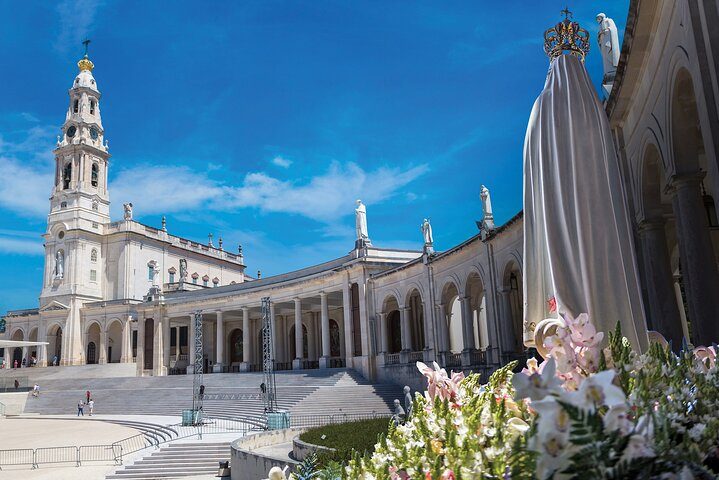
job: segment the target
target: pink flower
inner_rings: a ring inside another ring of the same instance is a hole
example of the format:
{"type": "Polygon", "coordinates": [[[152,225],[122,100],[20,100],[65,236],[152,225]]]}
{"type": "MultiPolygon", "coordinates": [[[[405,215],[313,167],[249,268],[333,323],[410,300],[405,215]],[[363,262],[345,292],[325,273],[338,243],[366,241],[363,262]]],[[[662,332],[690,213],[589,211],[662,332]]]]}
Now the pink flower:
{"type": "Polygon", "coordinates": [[[433,362],[434,369],[429,368],[425,363],[419,361],[416,363],[418,370],[428,379],[428,388],[427,392],[431,401],[438,397],[442,400],[454,400],[459,392],[459,385],[464,378],[464,372],[452,372],[451,377],[447,375],[446,370],[442,368],[435,362],[433,362]]]}
{"type": "Polygon", "coordinates": [[[568,316],[564,316],[571,333],[571,340],[576,346],[585,347],[593,347],[598,345],[603,340],[604,332],[597,332],[593,324],[589,320],[588,314],[584,313],[579,315],[575,320],[568,316]]]}
{"type": "Polygon", "coordinates": [[[442,474],[440,478],[440,480],[457,480],[453,471],[449,469],[446,469],[442,474]]]}

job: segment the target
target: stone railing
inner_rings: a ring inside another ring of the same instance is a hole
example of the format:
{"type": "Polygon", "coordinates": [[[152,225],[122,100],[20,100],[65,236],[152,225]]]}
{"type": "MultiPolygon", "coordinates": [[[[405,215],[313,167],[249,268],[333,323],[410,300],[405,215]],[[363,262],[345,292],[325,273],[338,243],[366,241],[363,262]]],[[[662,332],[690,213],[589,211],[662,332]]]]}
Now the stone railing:
{"type": "Polygon", "coordinates": [[[422,351],[413,351],[408,353],[408,363],[415,363],[418,361],[424,361],[424,352],[422,351]]]}
{"type": "Polygon", "coordinates": [[[461,353],[454,353],[448,352],[445,357],[445,367],[461,367],[462,364],[461,353]]]}
{"type": "Polygon", "coordinates": [[[395,353],[391,354],[385,354],[385,363],[386,365],[399,364],[400,362],[400,354],[398,353],[395,353]]]}

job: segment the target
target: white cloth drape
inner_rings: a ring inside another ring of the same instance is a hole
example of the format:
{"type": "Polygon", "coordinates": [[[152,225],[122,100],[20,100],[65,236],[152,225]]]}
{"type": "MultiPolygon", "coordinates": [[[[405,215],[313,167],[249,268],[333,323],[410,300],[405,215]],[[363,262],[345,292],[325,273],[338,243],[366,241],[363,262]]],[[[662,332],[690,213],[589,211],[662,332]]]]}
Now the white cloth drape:
{"type": "Polygon", "coordinates": [[[524,318],[525,344],[532,346],[534,327],[542,320],[563,313],[573,316],[586,312],[598,330],[606,332],[614,329],[618,320],[624,333],[634,347],[644,351],[648,342],[630,225],[618,162],[607,118],[582,62],[574,56],[563,55],[552,61],[544,89],[535,103],[528,124],[524,150],[524,318]],[[556,311],[552,311],[552,303],[556,301],[556,311]]]}

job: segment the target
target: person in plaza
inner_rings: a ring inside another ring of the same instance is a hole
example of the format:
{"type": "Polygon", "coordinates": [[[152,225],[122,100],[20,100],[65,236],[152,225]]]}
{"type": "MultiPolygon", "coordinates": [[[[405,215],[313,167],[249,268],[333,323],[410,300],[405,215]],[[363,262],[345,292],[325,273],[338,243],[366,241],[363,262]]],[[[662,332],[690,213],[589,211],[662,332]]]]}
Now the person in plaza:
{"type": "Polygon", "coordinates": [[[77,405],[78,410],[77,415],[78,416],[84,416],[84,410],[85,402],[84,404],[83,400],[80,400],[77,405]]]}
{"type": "Polygon", "coordinates": [[[14,367],[12,368],[18,368],[18,361],[16,358],[14,361],[14,367]]]}
{"type": "Polygon", "coordinates": [[[36,382],[33,388],[33,395],[34,397],[38,397],[40,392],[40,387],[36,382]]]}
{"type": "Polygon", "coordinates": [[[87,404],[89,409],[89,416],[92,416],[94,411],[94,400],[91,398],[88,402],[87,404]]]}
{"type": "Polygon", "coordinates": [[[22,366],[23,368],[27,366],[27,360],[28,359],[24,358],[22,360],[22,366]]]}
{"type": "Polygon", "coordinates": [[[14,381],[14,386],[16,390],[20,388],[19,387],[20,385],[18,380],[16,378],[14,381]]]}
{"type": "Polygon", "coordinates": [[[84,402],[89,403],[91,398],[91,393],[88,389],[86,392],[86,401],[84,402]]]}
{"type": "Polygon", "coordinates": [[[58,364],[58,356],[56,355],[54,355],[53,360],[53,366],[57,366],[58,364]]]}

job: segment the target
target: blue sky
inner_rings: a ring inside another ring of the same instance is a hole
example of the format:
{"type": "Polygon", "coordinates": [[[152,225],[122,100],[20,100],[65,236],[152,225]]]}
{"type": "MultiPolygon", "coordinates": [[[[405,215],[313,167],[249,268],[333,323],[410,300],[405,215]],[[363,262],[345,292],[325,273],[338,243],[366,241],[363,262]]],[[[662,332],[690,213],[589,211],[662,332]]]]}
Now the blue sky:
{"type": "Polygon", "coordinates": [[[542,32],[560,19],[565,2],[593,37],[587,67],[596,85],[601,78],[601,59],[597,50],[595,14],[602,11],[614,18],[622,36],[630,0],[576,1],[533,0],[430,2],[259,1],[255,2],[129,1],[20,2],[0,0],[0,63],[4,68],[0,114],[0,216],[0,256],[4,277],[0,298],[0,310],[35,307],[40,290],[43,264],[42,242],[54,169],[51,152],[68,104],[67,92],[76,74],[84,37],[91,38],[90,54],[99,88],[105,135],[111,148],[110,189],[114,220],[121,216],[121,203],[133,201],[137,221],[157,226],[165,213],[170,233],[205,242],[209,233],[223,237],[226,250],[243,244],[248,272],[280,273],[344,255],[354,246],[354,199],[366,202],[370,237],[377,247],[421,248],[420,222],[427,216],[432,220],[436,249],[444,250],[475,234],[481,207],[478,195],[481,183],[490,187],[496,218],[501,224],[522,208],[522,152],[526,123],[534,100],[542,88],[548,64],[542,49],[542,32]]]}

